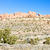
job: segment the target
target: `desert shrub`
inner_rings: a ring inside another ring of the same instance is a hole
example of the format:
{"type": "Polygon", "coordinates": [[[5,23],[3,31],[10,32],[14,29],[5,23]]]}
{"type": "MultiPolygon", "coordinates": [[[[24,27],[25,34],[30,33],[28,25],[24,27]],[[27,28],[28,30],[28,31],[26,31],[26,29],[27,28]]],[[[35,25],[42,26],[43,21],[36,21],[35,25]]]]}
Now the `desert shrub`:
{"type": "Polygon", "coordinates": [[[8,44],[15,44],[15,43],[17,39],[17,37],[12,35],[13,36],[9,36],[8,40],[8,44]]]}
{"type": "Polygon", "coordinates": [[[50,22],[49,20],[47,23],[48,25],[50,22]]]}
{"type": "Polygon", "coordinates": [[[3,43],[14,44],[16,43],[14,42],[18,39],[17,38],[16,36],[10,36],[11,32],[11,29],[7,28],[5,29],[1,29],[0,32],[0,42],[3,43]]]}
{"type": "Polygon", "coordinates": [[[40,39],[38,38],[33,39],[36,41],[40,41],[40,39]]]}
{"type": "Polygon", "coordinates": [[[44,44],[50,44],[50,37],[44,39],[46,39],[47,40],[42,43],[44,44]]]}
{"type": "Polygon", "coordinates": [[[32,39],[30,39],[29,42],[30,44],[37,45],[37,41],[32,39]]]}
{"type": "Polygon", "coordinates": [[[38,36],[36,34],[33,36],[38,36]]]}
{"type": "Polygon", "coordinates": [[[31,38],[27,38],[25,41],[27,42],[25,43],[31,43],[29,44],[37,45],[37,41],[31,38]]]}
{"type": "Polygon", "coordinates": [[[35,32],[35,29],[33,29],[32,32],[35,32]]]}

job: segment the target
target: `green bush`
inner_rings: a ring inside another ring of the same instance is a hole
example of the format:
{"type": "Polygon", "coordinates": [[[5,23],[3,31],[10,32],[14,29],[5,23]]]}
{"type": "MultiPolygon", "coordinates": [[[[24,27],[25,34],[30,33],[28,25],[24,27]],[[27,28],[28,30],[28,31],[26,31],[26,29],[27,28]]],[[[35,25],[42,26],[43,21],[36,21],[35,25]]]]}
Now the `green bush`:
{"type": "Polygon", "coordinates": [[[7,28],[5,29],[0,29],[0,43],[6,43],[11,44],[15,44],[15,42],[17,39],[17,37],[15,36],[10,36],[11,32],[11,29],[7,28]]]}
{"type": "Polygon", "coordinates": [[[42,43],[45,44],[50,44],[50,37],[46,38],[45,37],[46,41],[42,43]]]}

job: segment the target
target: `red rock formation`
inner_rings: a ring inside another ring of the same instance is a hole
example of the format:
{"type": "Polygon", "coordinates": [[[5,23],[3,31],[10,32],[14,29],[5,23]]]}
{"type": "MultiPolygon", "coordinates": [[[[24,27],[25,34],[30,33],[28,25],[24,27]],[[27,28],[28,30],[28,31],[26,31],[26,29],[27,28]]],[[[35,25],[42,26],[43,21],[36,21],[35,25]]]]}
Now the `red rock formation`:
{"type": "Polygon", "coordinates": [[[31,14],[35,16],[36,14],[36,12],[33,12],[29,11],[28,14],[31,14]]]}
{"type": "Polygon", "coordinates": [[[50,17],[50,15],[45,15],[45,17],[50,17]]]}
{"type": "Polygon", "coordinates": [[[27,13],[18,12],[13,14],[9,13],[11,14],[4,13],[6,14],[0,14],[0,19],[9,18],[18,18],[25,17],[23,18],[28,17],[50,17],[50,15],[42,15],[35,12],[33,12],[29,11],[27,15],[27,13]]]}
{"type": "Polygon", "coordinates": [[[17,18],[22,17],[26,17],[28,15],[26,13],[18,12],[13,14],[15,15],[13,16],[19,17],[17,18]]]}
{"type": "Polygon", "coordinates": [[[3,17],[2,13],[1,15],[0,13],[0,19],[4,18],[3,17]]]}
{"type": "Polygon", "coordinates": [[[38,14],[39,17],[44,17],[44,15],[38,14]]]}
{"type": "Polygon", "coordinates": [[[9,14],[7,13],[3,14],[4,19],[5,18],[8,18],[9,14]]]}

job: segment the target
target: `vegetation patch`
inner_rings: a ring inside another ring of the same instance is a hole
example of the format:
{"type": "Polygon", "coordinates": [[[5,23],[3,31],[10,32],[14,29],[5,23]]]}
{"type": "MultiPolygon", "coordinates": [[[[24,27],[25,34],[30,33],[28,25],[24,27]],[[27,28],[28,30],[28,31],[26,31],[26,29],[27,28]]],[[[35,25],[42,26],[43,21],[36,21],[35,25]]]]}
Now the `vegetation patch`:
{"type": "Polygon", "coordinates": [[[0,43],[6,43],[11,44],[15,44],[15,41],[16,43],[17,37],[15,36],[10,36],[11,32],[11,29],[7,28],[5,29],[0,29],[0,43]]]}

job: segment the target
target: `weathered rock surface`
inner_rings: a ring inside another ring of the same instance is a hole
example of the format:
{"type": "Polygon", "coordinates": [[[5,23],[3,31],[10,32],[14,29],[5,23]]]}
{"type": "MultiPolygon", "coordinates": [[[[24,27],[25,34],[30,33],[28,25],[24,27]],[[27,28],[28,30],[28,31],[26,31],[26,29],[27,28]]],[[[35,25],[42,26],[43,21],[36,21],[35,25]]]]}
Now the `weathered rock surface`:
{"type": "Polygon", "coordinates": [[[23,18],[28,17],[50,17],[50,15],[42,15],[38,13],[29,11],[27,15],[27,13],[18,12],[13,14],[9,13],[11,14],[6,13],[4,14],[0,14],[0,19],[9,18],[20,18],[25,17],[23,18]]]}

